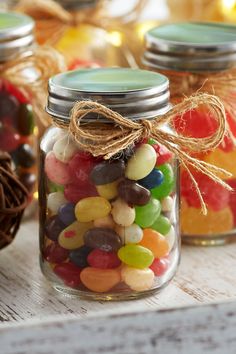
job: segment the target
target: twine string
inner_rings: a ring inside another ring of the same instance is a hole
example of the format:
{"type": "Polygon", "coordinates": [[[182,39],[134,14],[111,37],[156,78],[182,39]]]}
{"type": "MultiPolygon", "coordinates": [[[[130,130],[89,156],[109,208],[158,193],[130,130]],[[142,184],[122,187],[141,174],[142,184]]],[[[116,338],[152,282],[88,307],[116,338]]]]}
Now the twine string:
{"type": "Polygon", "coordinates": [[[133,121],[128,119],[99,103],[92,101],[82,101],[75,103],[71,113],[69,125],[65,122],[59,121],[54,122],[57,126],[68,130],[73,136],[81,149],[89,152],[94,156],[102,156],[108,160],[121,151],[133,145],[137,142],[145,138],[153,138],[166,147],[177,157],[181,165],[187,169],[201,203],[202,211],[205,215],[207,212],[206,206],[196,181],[190,170],[194,169],[203,173],[225,188],[231,190],[230,186],[224,182],[221,178],[229,178],[231,174],[222,169],[191,156],[191,153],[202,152],[214,149],[222,140],[224,136],[226,128],[226,119],[224,107],[219,99],[215,96],[204,93],[201,93],[184,99],[183,101],[175,106],[167,113],[152,120],[145,120],[133,121]],[[172,124],[175,117],[204,104],[208,106],[211,110],[219,128],[210,136],[201,139],[189,137],[165,131],[162,127],[166,124],[172,124]],[[106,120],[107,122],[101,121],[101,118],[106,120]],[[93,121],[89,120],[92,116],[93,121]]]}

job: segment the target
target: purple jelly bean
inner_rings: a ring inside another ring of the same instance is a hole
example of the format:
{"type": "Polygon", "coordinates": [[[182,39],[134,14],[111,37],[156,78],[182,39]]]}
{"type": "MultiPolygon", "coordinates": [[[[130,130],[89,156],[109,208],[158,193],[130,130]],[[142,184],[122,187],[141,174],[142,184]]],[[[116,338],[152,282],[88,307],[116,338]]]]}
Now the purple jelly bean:
{"type": "Polygon", "coordinates": [[[76,219],[74,211],[75,207],[76,206],[72,203],[68,203],[61,205],[61,206],[58,211],[58,216],[60,220],[64,223],[64,225],[68,226],[73,223],[76,219]]]}

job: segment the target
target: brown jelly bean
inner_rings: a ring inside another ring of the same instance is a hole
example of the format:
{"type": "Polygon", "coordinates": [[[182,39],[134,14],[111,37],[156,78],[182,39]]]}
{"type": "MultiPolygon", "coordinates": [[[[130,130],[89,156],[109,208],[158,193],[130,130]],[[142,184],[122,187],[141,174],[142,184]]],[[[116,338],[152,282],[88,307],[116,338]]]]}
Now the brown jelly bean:
{"type": "Polygon", "coordinates": [[[141,206],[145,205],[149,202],[151,195],[150,191],[140,185],[134,181],[127,179],[125,179],[119,183],[118,188],[118,193],[120,197],[124,200],[130,205],[134,205],[141,206]]]}
{"type": "Polygon", "coordinates": [[[85,233],[84,238],[84,242],[86,246],[96,249],[99,249],[107,252],[116,251],[122,246],[122,242],[120,237],[118,236],[114,230],[107,228],[92,228],[85,233]]]}
{"type": "Polygon", "coordinates": [[[110,183],[120,178],[124,175],[125,168],[125,164],[124,161],[120,160],[116,161],[106,162],[102,162],[96,165],[92,170],[90,174],[90,178],[92,182],[96,185],[102,185],[110,183]]]}

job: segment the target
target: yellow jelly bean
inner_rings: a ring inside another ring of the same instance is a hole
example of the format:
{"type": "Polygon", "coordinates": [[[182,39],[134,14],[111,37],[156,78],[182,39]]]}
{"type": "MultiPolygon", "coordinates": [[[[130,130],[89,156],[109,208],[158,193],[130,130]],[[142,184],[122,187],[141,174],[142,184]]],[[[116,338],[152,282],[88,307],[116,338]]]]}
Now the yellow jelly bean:
{"type": "Polygon", "coordinates": [[[117,187],[120,180],[117,180],[117,181],[110,183],[102,185],[100,185],[96,186],[97,191],[100,196],[106,199],[110,200],[114,198],[118,195],[117,187]]]}
{"type": "Polygon", "coordinates": [[[137,291],[144,291],[150,289],[154,284],[154,277],[155,279],[154,273],[151,269],[147,268],[143,269],[139,269],[127,266],[124,266],[121,271],[121,275],[122,279],[132,290],[137,291]]]}
{"type": "Polygon", "coordinates": [[[103,269],[91,267],[85,267],[80,274],[81,282],[90,290],[94,292],[98,292],[101,293],[109,291],[111,289],[121,281],[120,269],[103,269]]]}
{"type": "Polygon", "coordinates": [[[181,208],[180,221],[181,219],[181,230],[183,234],[194,235],[208,235],[221,233],[233,230],[233,215],[229,207],[228,207],[216,212],[208,208],[208,214],[204,216],[200,209],[184,206],[184,203],[181,208]]]}
{"type": "Polygon", "coordinates": [[[236,158],[236,150],[234,150],[230,152],[225,152],[220,149],[215,149],[215,150],[205,156],[203,160],[218,167],[222,168],[231,173],[232,173],[233,176],[231,177],[236,177],[236,162],[235,164],[236,158]]]}
{"type": "Polygon", "coordinates": [[[86,223],[75,221],[61,232],[58,239],[58,242],[60,246],[66,249],[75,249],[80,247],[84,244],[83,237],[86,231],[93,227],[93,223],[92,222],[86,223]]]}
{"type": "Polygon", "coordinates": [[[111,215],[107,215],[109,216],[105,216],[105,217],[94,220],[94,225],[95,227],[108,228],[114,229],[115,227],[115,223],[111,215]]]}
{"type": "Polygon", "coordinates": [[[75,215],[78,221],[83,222],[87,222],[102,218],[106,216],[110,213],[111,209],[111,204],[105,198],[99,197],[89,197],[87,198],[82,199],[76,204],[75,211],[75,215]]]}
{"type": "Polygon", "coordinates": [[[152,171],[155,166],[157,157],[156,152],[152,146],[148,144],[143,144],[139,147],[138,147],[133,155],[128,161],[125,172],[125,176],[129,179],[133,180],[137,180],[141,179],[145,177],[152,171]]]}

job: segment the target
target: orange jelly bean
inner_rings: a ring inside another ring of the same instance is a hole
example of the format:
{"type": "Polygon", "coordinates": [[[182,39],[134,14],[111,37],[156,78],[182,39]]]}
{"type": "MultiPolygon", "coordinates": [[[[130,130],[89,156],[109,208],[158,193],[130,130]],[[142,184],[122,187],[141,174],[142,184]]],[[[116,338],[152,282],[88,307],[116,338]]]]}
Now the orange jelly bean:
{"type": "Polygon", "coordinates": [[[147,248],[152,251],[155,258],[161,258],[168,254],[169,248],[168,243],[163,235],[154,230],[148,228],[143,230],[143,237],[139,244],[140,245],[147,248]]]}
{"type": "Polygon", "coordinates": [[[101,293],[109,291],[111,289],[121,281],[121,278],[120,269],[102,269],[91,267],[85,267],[80,274],[80,278],[82,283],[90,290],[92,291],[101,293]]]}

